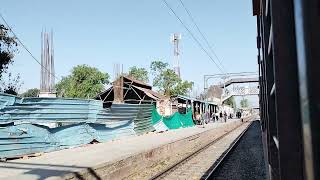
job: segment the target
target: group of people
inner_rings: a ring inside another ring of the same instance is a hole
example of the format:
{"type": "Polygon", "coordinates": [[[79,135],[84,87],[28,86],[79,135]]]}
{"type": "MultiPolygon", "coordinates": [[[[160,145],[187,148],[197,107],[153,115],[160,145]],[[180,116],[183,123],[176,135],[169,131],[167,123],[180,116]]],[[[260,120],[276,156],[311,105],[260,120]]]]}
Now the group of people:
{"type": "MultiPolygon", "coordinates": [[[[228,118],[229,119],[232,119],[234,115],[233,113],[229,113],[229,116],[228,113],[225,111],[219,111],[221,112],[213,113],[212,112],[211,118],[208,113],[198,114],[196,115],[196,119],[197,119],[199,124],[205,124],[210,122],[208,121],[218,122],[218,121],[222,122],[226,122],[228,118]]],[[[240,119],[242,117],[242,113],[239,111],[237,111],[235,115],[237,116],[235,117],[240,119]]]]}
{"type": "MultiPolygon", "coordinates": [[[[218,121],[222,121],[226,122],[226,121],[228,117],[227,113],[225,110],[224,112],[220,111],[219,113],[214,113],[212,114],[212,118],[213,122],[218,121]]],[[[231,118],[230,115],[229,118],[231,118]]]]}
{"type": "Polygon", "coordinates": [[[238,118],[241,118],[242,114],[239,110],[236,114],[237,119],[238,118]]]}
{"type": "MultiPolygon", "coordinates": [[[[230,113],[229,112],[229,116],[226,111],[221,111],[217,113],[213,113],[211,118],[213,122],[217,121],[226,122],[228,118],[229,119],[232,119],[234,114],[230,113]]],[[[238,111],[236,113],[236,118],[239,118],[239,120],[242,116],[242,112],[238,111]]]]}

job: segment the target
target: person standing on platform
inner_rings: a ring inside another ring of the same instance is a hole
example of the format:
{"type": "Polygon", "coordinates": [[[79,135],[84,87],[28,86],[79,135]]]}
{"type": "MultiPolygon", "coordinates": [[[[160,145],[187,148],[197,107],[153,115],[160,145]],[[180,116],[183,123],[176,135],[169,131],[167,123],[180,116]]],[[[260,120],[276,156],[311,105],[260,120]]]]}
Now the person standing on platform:
{"type": "Polygon", "coordinates": [[[224,122],[226,122],[227,118],[227,114],[225,110],[224,112],[224,122]]]}
{"type": "Polygon", "coordinates": [[[202,113],[201,116],[201,121],[204,129],[205,125],[205,117],[206,113],[202,113]]]}
{"type": "Polygon", "coordinates": [[[212,120],[214,123],[216,119],[216,115],[213,111],[212,116],[212,120]]]}

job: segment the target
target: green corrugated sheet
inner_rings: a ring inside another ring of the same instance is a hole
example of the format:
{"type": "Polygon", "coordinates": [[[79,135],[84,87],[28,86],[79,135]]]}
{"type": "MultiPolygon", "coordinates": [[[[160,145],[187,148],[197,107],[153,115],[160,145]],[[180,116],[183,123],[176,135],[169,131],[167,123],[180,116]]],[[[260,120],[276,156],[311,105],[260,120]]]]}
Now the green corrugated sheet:
{"type": "Polygon", "coordinates": [[[152,121],[153,125],[154,125],[160,121],[164,121],[163,122],[168,128],[169,129],[175,129],[194,126],[194,123],[192,117],[192,112],[191,108],[187,110],[187,113],[185,114],[180,114],[179,112],[175,112],[173,115],[169,116],[161,116],[157,111],[155,107],[153,105],[152,116],[152,121]]]}

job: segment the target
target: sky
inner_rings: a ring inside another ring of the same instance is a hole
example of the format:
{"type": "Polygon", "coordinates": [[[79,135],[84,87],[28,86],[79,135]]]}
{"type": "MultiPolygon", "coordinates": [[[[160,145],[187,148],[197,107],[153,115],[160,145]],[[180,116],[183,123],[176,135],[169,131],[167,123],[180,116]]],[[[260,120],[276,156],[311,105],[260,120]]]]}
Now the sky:
{"type": "MultiPolygon", "coordinates": [[[[173,14],[165,5],[163,0],[94,0],[90,1],[68,0],[30,0],[26,1],[16,0],[1,0],[0,11],[20,39],[35,57],[40,61],[41,51],[41,31],[45,29],[49,30],[53,29],[54,35],[55,69],[57,77],[67,76],[73,67],[80,64],[86,64],[96,67],[103,72],[107,72],[112,76],[114,63],[123,64],[125,73],[130,66],[137,66],[149,69],[150,63],[155,60],[162,60],[173,65],[173,45],[170,41],[170,37],[174,32],[182,33],[182,38],[180,44],[181,53],[180,62],[182,79],[195,82],[195,89],[203,90],[203,75],[221,73],[212,61],[199,47],[173,14]]],[[[256,58],[257,54],[256,43],[256,19],[252,14],[252,7],[251,0],[182,0],[191,13],[200,29],[204,34],[228,72],[257,71],[256,58]]],[[[8,68],[14,75],[19,73],[23,82],[21,92],[31,88],[40,88],[40,66],[20,45],[19,52],[14,58],[14,63],[8,68]]],[[[183,8],[179,0],[166,0],[202,44],[210,52],[183,8]]],[[[213,54],[213,59],[217,61],[213,54]]],[[[214,82],[209,81],[209,85],[214,82]]]]}

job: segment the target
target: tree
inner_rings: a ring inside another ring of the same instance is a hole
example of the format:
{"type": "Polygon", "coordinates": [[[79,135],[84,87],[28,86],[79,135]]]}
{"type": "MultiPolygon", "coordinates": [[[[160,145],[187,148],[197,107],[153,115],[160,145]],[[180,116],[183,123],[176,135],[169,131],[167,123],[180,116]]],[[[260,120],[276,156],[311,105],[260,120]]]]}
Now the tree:
{"type": "Polygon", "coordinates": [[[236,104],[235,99],[233,96],[229,98],[224,101],[223,104],[225,104],[231,106],[232,108],[236,108],[236,104]]]}
{"type": "Polygon", "coordinates": [[[205,93],[204,91],[205,96],[209,98],[209,97],[216,98],[221,98],[223,92],[223,88],[222,88],[218,85],[211,85],[205,93]]]}
{"type": "Polygon", "coordinates": [[[245,108],[249,107],[249,103],[248,99],[242,99],[240,102],[240,106],[243,108],[245,108]]]}
{"type": "Polygon", "coordinates": [[[7,79],[6,81],[2,79],[0,79],[0,84],[2,85],[3,89],[0,88],[0,92],[1,91],[8,94],[14,95],[18,95],[19,89],[20,89],[22,84],[21,79],[19,74],[14,77],[12,74],[13,73],[8,73],[8,77],[5,79],[7,79]]]}
{"type": "Polygon", "coordinates": [[[169,64],[161,61],[159,60],[157,61],[155,61],[151,62],[150,68],[152,72],[154,75],[158,74],[162,72],[168,68],[169,64]]]}
{"type": "Polygon", "coordinates": [[[29,89],[25,92],[20,95],[23,97],[38,97],[38,96],[40,92],[40,90],[36,88],[31,88],[33,89],[29,89]]]}
{"type": "Polygon", "coordinates": [[[139,68],[135,66],[129,68],[129,72],[128,74],[129,76],[134,78],[135,79],[145,82],[148,82],[148,71],[144,68],[139,68]]]}
{"type": "Polygon", "coordinates": [[[182,81],[178,76],[172,69],[168,69],[169,64],[161,61],[153,61],[150,67],[151,71],[154,76],[153,82],[153,86],[157,87],[157,88],[167,96],[178,95],[185,95],[191,90],[193,86],[193,82],[186,81],[182,81]]]}
{"type": "Polygon", "coordinates": [[[192,88],[194,84],[193,82],[185,81],[183,81],[180,79],[177,85],[173,88],[171,93],[173,94],[171,95],[187,95],[187,94],[192,88]]]}
{"type": "Polygon", "coordinates": [[[92,98],[94,97],[104,89],[104,84],[110,83],[109,82],[109,74],[107,73],[100,72],[97,68],[91,67],[87,65],[79,65],[75,67],[71,70],[71,75],[62,78],[62,80],[56,85],[56,89],[58,96],[61,96],[75,98],[92,98]]]}
{"type": "Polygon", "coordinates": [[[16,48],[18,44],[17,45],[16,38],[11,36],[10,36],[8,28],[1,24],[0,25],[0,80],[2,76],[2,73],[6,71],[8,67],[9,64],[13,62],[14,53],[17,52],[17,48],[16,48]]]}

